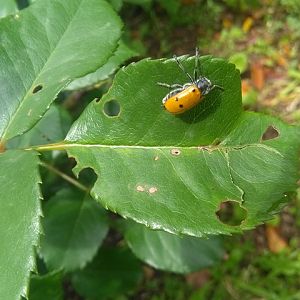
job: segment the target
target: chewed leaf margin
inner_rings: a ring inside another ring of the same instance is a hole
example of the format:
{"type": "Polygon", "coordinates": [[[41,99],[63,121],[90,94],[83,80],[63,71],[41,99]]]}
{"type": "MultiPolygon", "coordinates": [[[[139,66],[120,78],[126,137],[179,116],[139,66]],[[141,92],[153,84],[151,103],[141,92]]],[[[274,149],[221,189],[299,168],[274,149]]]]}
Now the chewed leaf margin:
{"type": "MultiPolygon", "coordinates": [[[[172,233],[192,235],[200,237],[207,234],[229,234],[251,228],[271,218],[276,209],[285,193],[295,189],[296,176],[295,157],[299,144],[293,130],[287,125],[273,118],[258,114],[241,113],[241,94],[239,73],[234,66],[223,60],[207,57],[201,57],[203,75],[208,77],[213,83],[224,87],[224,91],[211,92],[202,102],[182,116],[175,116],[163,110],[161,106],[161,100],[166,91],[157,86],[157,82],[176,83],[184,83],[188,80],[173,59],[145,60],[129,65],[118,72],[110,89],[99,101],[93,101],[74,124],[63,145],[69,155],[78,160],[74,171],[78,174],[80,169],[93,168],[98,178],[91,192],[94,198],[106,208],[154,229],[161,229],[172,233]],[[220,220],[217,214],[221,204],[231,202],[238,203],[246,212],[245,218],[236,226],[220,220]],[[263,136],[271,122],[284,132],[274,139],[266,140],[263,136]],[[105,105],[114,99],[119,105],[118,113],[111,115],[105,112],[105,105]]],[[[184,56],[179,58],[191,74],[194,66],[194,58],[184,56]]]]}

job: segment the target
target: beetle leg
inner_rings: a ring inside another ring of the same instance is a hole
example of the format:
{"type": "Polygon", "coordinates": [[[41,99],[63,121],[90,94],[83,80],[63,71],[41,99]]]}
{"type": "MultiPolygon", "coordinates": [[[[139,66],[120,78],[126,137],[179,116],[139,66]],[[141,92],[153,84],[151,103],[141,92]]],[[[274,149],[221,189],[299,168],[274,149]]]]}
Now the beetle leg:
{"type": "Polygon", "coordinates": [[[171,89],[178,88],[182,88],[183,86],[179,84],[174,84],[170,85],[165,83],[157,82],[158,85],[161,86],[171,89]]]}
{"type": "Polygon", "coordinates": [[[166,83],[157,82],[158,85],[163,87],[170,88],[171,88],[171,85],[170,85],[166,83]]]}
{"type": "Polygon", "coordinates": [[[182,89],[183,87],[183,85],[179,84],[172,84],[171,87],[173,89],[182,89]]]}
{"type": "Polygon", "coordinates": [[[222,86],[216,85],[215,84],[211,87],[211,91],[212,90],[216,88],[220,89],[220,90],[224,91],[224,88],[222,86]]]}

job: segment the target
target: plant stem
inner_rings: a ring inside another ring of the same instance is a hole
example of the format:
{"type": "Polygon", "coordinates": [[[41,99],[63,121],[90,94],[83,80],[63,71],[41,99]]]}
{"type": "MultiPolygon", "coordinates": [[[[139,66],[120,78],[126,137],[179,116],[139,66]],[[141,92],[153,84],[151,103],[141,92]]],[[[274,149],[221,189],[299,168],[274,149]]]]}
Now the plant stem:
{"type": "Polygon", "coordinates": [[[63,179],[67,181],[78,188],[88,193],[91,191],[87,188],[87,187],[83,185],[79,182],[66,174],[60,171],[54,167],[46,163],[41,161],[40,164],[42,166],[56,174],[63,178],[63,179]]]}
{"type": "Polygon", "coordinates": [[[56,143],[52,144],[48,144],[44,145],[33,146],[29,148],[23,149],[29,151],[33,150],[40,151],[46,151],[61,150],[65,150],[67,144],[63,143],[56,143]]]}

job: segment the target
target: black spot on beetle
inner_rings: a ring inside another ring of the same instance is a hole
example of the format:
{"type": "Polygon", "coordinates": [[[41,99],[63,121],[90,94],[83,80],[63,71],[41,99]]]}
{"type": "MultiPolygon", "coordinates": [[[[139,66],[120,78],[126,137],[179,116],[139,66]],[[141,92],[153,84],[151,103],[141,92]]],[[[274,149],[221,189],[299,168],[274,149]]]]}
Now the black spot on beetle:
{"type": "Polygon", "coordinates": [[[178,106],[181,108],[183,108],[183,105],[181,104],[178,106]]]}
{"type": "Polygon", "coordinates": [[[175,99],[175,101],[178,101],[179,100],[177,96],[175,99]]]}
{"type": "Polygon", "coordinates": [[[193,89],[192,92],[196,92],[196,89],[193,89]]]}
{"type": "Polygon", "coordinates": [[[43,87],[40,83],[39,85],[35,86],[33,89],[32,93],[35,94],[44,88],[43,87]]]}

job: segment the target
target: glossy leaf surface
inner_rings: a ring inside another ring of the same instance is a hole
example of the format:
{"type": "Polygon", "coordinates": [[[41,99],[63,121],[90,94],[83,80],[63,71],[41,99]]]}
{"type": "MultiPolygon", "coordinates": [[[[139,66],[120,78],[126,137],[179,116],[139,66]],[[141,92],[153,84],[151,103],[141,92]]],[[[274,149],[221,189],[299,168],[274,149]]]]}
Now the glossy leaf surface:
{"type": "MultiPolygon", "coordinates": [[[[92,102],[77,121],[73,125],[64,144],[56,146],[68,149],[70,156],[75,157],[78,163],[75,172],[87,167],[93,168],[99,177],[91,193],[104,207],[155,229],[161,229],[174,233],[182,233],[200,237],[207,234],[227,234],[251,228],[270,218],[278,211],[281,203],[287,201],[285,195],[296,188],[298,162],[296,157],[299,149],[299,128],[289,126],[274,118],[258,114],[242,113],[241,106],[240,79],[233,65],[222,60],[203,57],[201,61],[204,74],[214,83],[223,87],[225,91],[213,90],[198,106],[184,114],[175,116],[162,109],[161,100],[166,93],[164,88],[157,86],[155,82],[178,83],[186,83],[186,76],[178,68],[174,60],[145,60],[127,67],[119,71],[109,92],[99,101],[92,102]],[[246,210],[246,218],[236,226],[221,222],[216,213],[226,201],[233,201],[246,210]],[[264,134],[270,125],[275,126],[280,134],[274,140],[264,140],[264,134]],[[119,104],[119,111],[112,116],[107,107],[113,101],[119,104]]],[[[187,69],[192,73],[194,60],[190,59],[182,61],[187,69]]]]}
{"type": "Polygon", "coordinates": [[[97,83],[106,79],[123,63],[130,58],[138,54],[129,48],[124,42],[120,41],[117,49],[113,55],[109,59],[106,64],[99,68],[98,70],[83,77],[76,79],[68,85],[66,89],[71,90],[79,89],[97,84],[97,83]]]}
{"type": "Polygon", "coordinates": [[[0,178],[0,210],[1,212],[0,225],[1,249],[0,254],[0,299],[18,300],[21,295],[25,296],[27,292],[27,286],[30,275],[30,271],[34,270],[35,262],[34,248],[37,244],[40,230],[40,218],[41,214],[40,205],[40,200],[41,196],[39,187],[40,179],[38,171],[38,160],[37,153],[31,152],[13,151],[0,154],[0,167],[1,171],[0,178]]]}
{"type": "MultiPolygon", "coordinates": [[[[241,113],[241,102],[239,72],[234,69],[234,65],[229,64],[222,60],[203,56],[201,63],[204,74],[214,83],[224,87],[224,92],[216,89],[209,94],[204,101],[192,110],[184,114],[175,116],[163,110],[161,100],[170,91],[166,88],[158,86],[156,82],[164,82],[170,84],[178,83],[182,84],[188,82],[186,75],[180,70],[174,60],[144,60],[120,70],[117,74],[111,89],[99,102],[92,102],[71,129],[66,140],[94,144],[99,143],[113,145],[162,146],[194,146],[210,144],[218,138],[226,136],[234,126],[241,113]],[[115,100],[120,104],[120,115],[114,118],[106,115],[103,111],[106,101],[115,100]],[[94,119],[84,125],[89,116],[94,119]]],[[[194,59],[189,59],[185,65],[192,74],[194,67],[194,59]]]]}
{"type": "Polygon", "coordinates": [[[8,16],[0,21],[0,104],[0,132],[1,140],[5,141],[28,130],[37,122],[61,89],[74,79],[91,72],[103,65],[112,54],[116,47],[120,36],[121,22],[111,6],[104,0],[75,0],[71,1],[55,0],[42,0],[35,3],[14,16],[8,16]]]}
{"type": "Polygon", "coordinates": [[[74,191],[65,189],[58,192],[54,197],[49,200],[45,206],[44,213],[45,217],[43,221],[44,234],[41,240],[41,247],[40,252],[46,263],[50,269],[63,269],[66,271],[70,271],[82,268],[96,255],[98,249],[107,233],[108,229],[106,213],[90,196],[82,192],[76,190],[74,191]]]}

